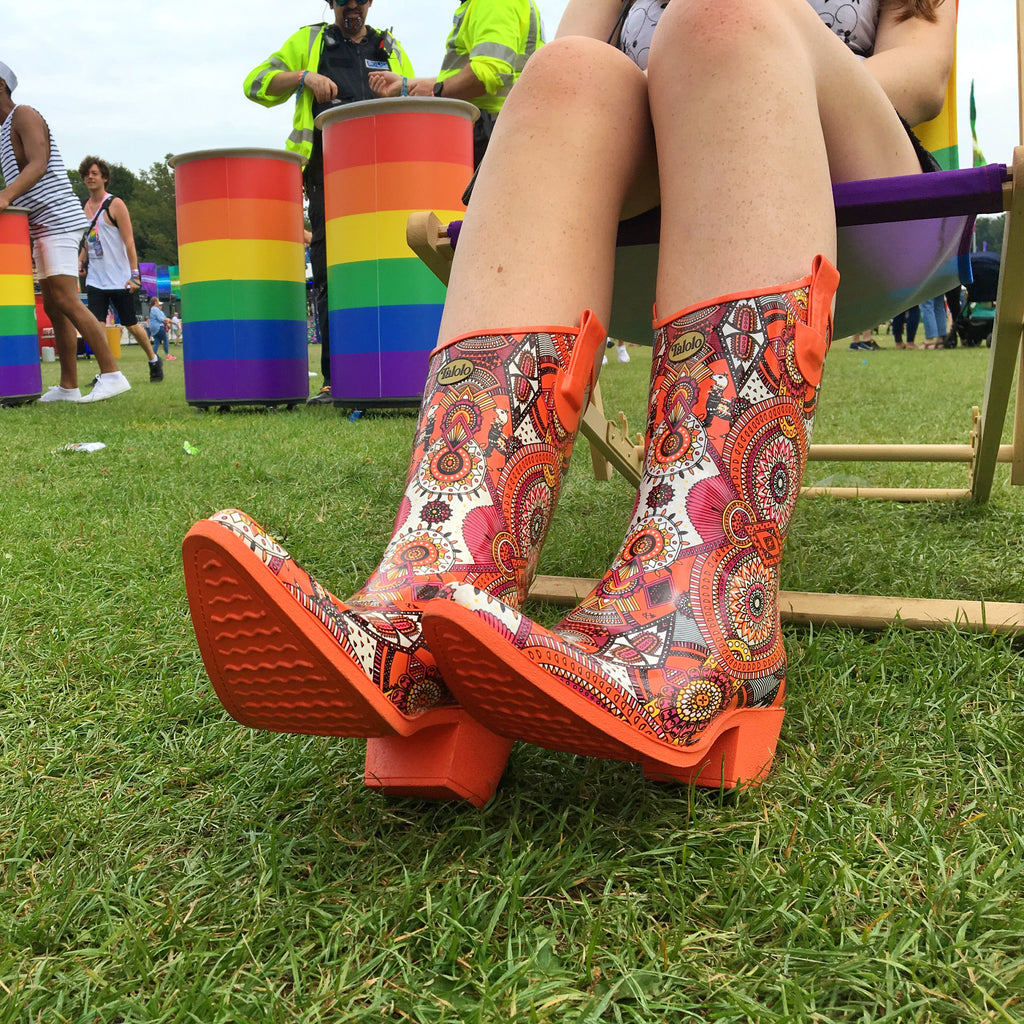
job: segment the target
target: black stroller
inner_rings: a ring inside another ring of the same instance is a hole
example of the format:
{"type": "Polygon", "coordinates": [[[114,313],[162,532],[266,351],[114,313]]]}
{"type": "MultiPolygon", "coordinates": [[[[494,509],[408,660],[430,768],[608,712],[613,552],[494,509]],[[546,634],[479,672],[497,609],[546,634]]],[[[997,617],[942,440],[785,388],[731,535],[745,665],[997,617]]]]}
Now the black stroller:
{"type": "Polygon", "coordinates": [[[965,287],[966,296],[959,313],[955,315],[952,328],[944,343],[945,348],[955,348],[958,337],[965,347],[978,347],[984,340],[990,347],[993,327],[1001,258],[995,252],[976,252],[970,254],[973,282],[965,287]]]}

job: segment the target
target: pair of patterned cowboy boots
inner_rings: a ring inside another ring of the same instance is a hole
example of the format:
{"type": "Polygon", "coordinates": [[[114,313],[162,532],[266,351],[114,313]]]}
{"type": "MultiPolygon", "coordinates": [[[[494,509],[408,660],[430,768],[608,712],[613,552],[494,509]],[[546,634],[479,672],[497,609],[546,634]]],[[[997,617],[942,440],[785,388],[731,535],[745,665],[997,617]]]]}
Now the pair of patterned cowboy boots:
{"type": "Polygon", "coordinates": [[[786,665],[777,606],[779,561],[806,459],[839,275],[819,256],[808,278],[772,288],[728,295],[656,322],[643,476],[629,529],[613,565],[591,594],[550,631],[520,613],[603,354],[605,330],[588,311],[577,328],[541,327],[460,336],[438,347],[431,358],[407,479],[391,542],[368,583],[346,603],[325,590],[246,514],[229,509],[193,526],[182,544],[188,597],[199,646],[218,696],[233,718],[251,727],[305,734],[367,737],[366,784],[390,793],[485,803],[492,797],[515,738],[562,751],[641,763],[646,776],[727,788],[762,779],[771,764],[782,720],[786,665]]]}

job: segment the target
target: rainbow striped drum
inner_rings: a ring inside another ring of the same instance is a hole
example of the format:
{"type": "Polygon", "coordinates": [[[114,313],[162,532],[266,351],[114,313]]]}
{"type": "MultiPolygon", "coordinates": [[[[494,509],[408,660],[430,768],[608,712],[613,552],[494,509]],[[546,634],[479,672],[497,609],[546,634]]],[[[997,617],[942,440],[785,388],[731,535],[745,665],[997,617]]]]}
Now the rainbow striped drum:
{"type": "Polygon", "coordinates": [[[40,348],[36,324],[32,263],[27,210],[9,206],[0,216],[0,404],[17,404],[38,399],[43,391],[40,363],[40,348]]]}
{"type": "Polygon", "coordinates": [[[274,150],[242,149],[193,152],[172,157],[175,180],[187,403],[200,407],[254,404],[296,404],[308,398],[309,386],[306,322],[305,252],[303,234],[301,161],[297,154],[274,150]]]}
{"type": "Polygon", "coordinates": [[[411,212],[433,209],[443,221],[463,217],[462,194],[473,172],[472,125],[479,113],[473,105],[459,100],[408,97],[354,103],[320,114],[316,123],[323,131],[332,397],[336,403],[350,407],[418,405],[426,379],[429,353],[436,344],[445,295],[444,287],[406,244],[406,223],[411,212]]]}

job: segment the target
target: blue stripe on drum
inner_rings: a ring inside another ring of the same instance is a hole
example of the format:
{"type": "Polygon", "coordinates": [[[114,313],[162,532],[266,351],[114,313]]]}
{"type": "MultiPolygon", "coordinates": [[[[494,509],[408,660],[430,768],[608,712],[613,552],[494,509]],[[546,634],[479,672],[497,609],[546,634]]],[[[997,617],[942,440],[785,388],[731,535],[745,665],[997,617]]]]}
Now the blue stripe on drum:
{"type": "Polygon", "coordinates": [[[0,336],[0,367],[9,367],[27,365],[38,365],[40,358],[39,340],[36,333],[21,335],[6,335],[0,336]]]}
{"type": "Polygon", "coordinates": [[[259,320],[233,320],[229,321],[203,321],[186,323],[183,340],[185,359],[195,361],[230,360],[247,361],[277,359],[295,359],[307,362],[307,334],[305,321],[259,320]]]}
{"type": "Polygon", "coordinates": [[[330,311],[329,320],[332,353],[358,353],[374,351],[386,352],[431,351],[436,344],[443,306],[439,305],[376,306],[330,311]]]}

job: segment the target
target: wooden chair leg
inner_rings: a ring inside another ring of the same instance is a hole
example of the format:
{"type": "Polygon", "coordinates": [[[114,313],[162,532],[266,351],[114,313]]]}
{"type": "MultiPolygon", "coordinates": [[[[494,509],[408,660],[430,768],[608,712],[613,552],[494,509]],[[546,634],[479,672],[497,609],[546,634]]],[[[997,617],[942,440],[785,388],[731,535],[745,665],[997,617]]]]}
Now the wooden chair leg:
{"type": "Polygon", "coordinates": [[[620,411],[618,423],[605,418],[599,384],[595,388],[592,400],[581,421],[580,430],[590,443],[595,479],[608,481],[616,470],[634,487],[638,487],[643,464],[643,444],[639,436],[635,441],[629,438],[626,418],[620,411]]]}
{"type": "Polygon", "coordinates": [[[594,388],[590,403],[581,422],[581,431],[589,440],[592,467],[595,480],[606,482],[611,480],[616,469],[608,458],[602,432],[605,418],[599,382],[594,388]]]}
{"type": "Polygon", "coordinates": [[[977,455],[971,471],[971,488],[973,497],[981,502],[987,500],[991,492],[1000,443],[1024,326],[1024,146],[1019,146],[1014,150],[1012,191],[1003,242],[992,345],[977,444],[977,455]]]}

